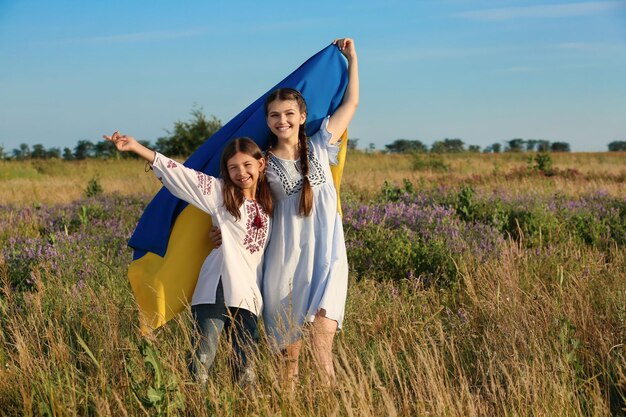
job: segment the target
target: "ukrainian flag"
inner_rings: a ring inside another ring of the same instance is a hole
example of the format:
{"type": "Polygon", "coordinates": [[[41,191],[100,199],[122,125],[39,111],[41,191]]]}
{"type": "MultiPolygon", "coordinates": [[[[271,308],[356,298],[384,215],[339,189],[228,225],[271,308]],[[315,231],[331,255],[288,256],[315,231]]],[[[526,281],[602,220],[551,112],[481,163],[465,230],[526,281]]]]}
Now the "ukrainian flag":
{"type": "MultiPolygon", "coordinates": [[[[163,325],[186,307],[191,299],[203,261],[214,247],[207,236],[212,226],[209,215],[175,197],[163,187],[145,209],[129,242],[134,251],[134,258],[129,267],[128,276],[139,309],[141,332],[145,334],[163,325]]],[[[188,158],[184,165],[212,176],[219,176],[219,162],[223,148],[232,139],[243,136],[251,137],[263,150],[269,146],[270,131],[266,124],[263,106],[267,95],[276,88],[289,87],[299,90],[307,102],[307,132],[310,136],[318,130],[324,117],[333,113],[341,103],[347,84],[347,64],[337,46],[331,44],[308,60],[287,77],[251,104],[206,141],[188,158]]],[[[347,145],[347,130],[343,136],[339,165],[333,168],[333,175],[338,194],[347,145]]]]}

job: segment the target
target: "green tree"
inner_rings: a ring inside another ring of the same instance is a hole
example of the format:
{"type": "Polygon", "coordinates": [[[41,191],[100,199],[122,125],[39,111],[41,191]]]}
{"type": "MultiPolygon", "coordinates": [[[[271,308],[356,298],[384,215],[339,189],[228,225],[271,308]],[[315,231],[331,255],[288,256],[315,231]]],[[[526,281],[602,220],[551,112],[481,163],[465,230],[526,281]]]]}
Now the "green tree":
{"type": "Polygon", "coordinates": [[[112,142],[105,140],[97,142],[94,146],[94,155],[96,158],[107,159],[116,157],[118,154],[114,144],[112,142]]]}
{"type": "Polygon", "coordinates": [[[348,141],[348,145],[347,145],[349,150],[356,150],[358,146],[359,138],[349,138],[348,141]]]}
{"type": "Polygon", "coordinates": [[[499,143],[494,143],[494,144],[486,146],[483,150],[483,153],[500,153],[501,151],[501,144],[499,143]]]}
{"type": "Polygon", "coordinates": [[[61,156],[61,152],[60,148],[52,147],[54,148],[49,148],[46,152],[46,158],[50,159],[51,158],[59,159],[61,156]]]}
{"type": "Polygon", "coordinates": [[[412,153],[410,152],[425,153],[427,150],[427,148],[421,141],[417,140],[397,139],[392,143],[384,146],[388,152],[393,153],[412,153]]]}
{"type": "Polygon", "coordinates": [[[530,151],[528,152],[534,151],[539,142],[539,140],[533,139],[529,139],[525,141],[526,147],[526,151],[530,151]]]}
{"type": "Polygon", "coordinates": [[[30,147],[27,143],[22,143],[18,149],[13,149],[12,153],[14,159],[22,160],[30,158],[31,152],[30,147]]]}
{"type": "Polygon", "coordinates": [[[550,141],[541,139],[542,140],[538,140],[537,147],[537,151],[540,152],[548,152],[550,149],[550,141]]]}
{"type": "Polygon", "coordinates": [[[62,158],[65,160],[72,160],[75,158],[71,149],[67,147],[66,146],[63,150],[62,158]]]}
{"type": "Polygon", "coordinates": [[[167,131],[169,136],[159,138],[156,143],[156,150],[168,156],[175,156],[186,157],[196,150],[205,140],[209,138],[218,130],[222,127],[221,121],[214,116],[207,118],[204,114],[201,109],[196,109],[191,112],[193,118],[189,121],[185,122],[179,121],[175,122],[173,131],[167,131]]]}
{"type": "Polygon", "coordinates": [[[464,151],[464,142],[460,139],[457,138],[453,139],[446,138],[443,140],[434,142],[431,148],[431,152],[436,153],[459,153],[464,151]]]}
{"type": "Polygon", "coordinates": [[[74,159],[79,160],[83,160],[87,158],[93,157],[94,149],[94,145],[91,141],[87,140],[79,140],[74,150],[74,159]]]}
{"type": "Polygon", "coordinates": [[[478,145],[469,145],[468,150],[470,152],[476,153],[480,152],[480,146],[478,145]]]}
{"type": "Polygon", "coordinates": [[[45,148],[42,144],[34,144],[33,147],[31,154],[31,158],[36,159],[47,159],[47,152],[45,148]]]}
{"type": "Polygon", "coordinates": [[[525,142],[524,139],[518,138],[516,138],[511,140],[507,141],[507,146],[506,151],[509,152],[520,152],[524,149],[523,148],[525,142]]]}
{"type": "Polygon", "coordinates": [[[570,144],[566,142],[553,142],[550,146],[550,150],[553,152],[570,152],[570,144]]]}
{"type": "Polygon", "coordinates": [[[626,141],[614,141],[608,144],[608,149],[611,153],[612,152],[626,151],[626,141]]]}

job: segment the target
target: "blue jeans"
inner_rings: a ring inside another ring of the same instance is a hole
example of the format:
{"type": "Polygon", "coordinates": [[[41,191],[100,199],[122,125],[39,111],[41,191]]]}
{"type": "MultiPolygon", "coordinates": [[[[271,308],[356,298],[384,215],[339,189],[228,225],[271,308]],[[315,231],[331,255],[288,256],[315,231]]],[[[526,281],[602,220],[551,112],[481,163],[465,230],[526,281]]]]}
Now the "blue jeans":
{"type": "Polygon", "coordinates": [[[234,356],[229,359],[235,381],[244,373],[248,366],[249,354],[255,352],[259,338],[258,329],[258,320],[255,314],[245,309],[226,307],[224,297],[222,283],[220,279],[216,292],[215,304],[203,304],[193,305],[191,309],[195,325],[195,331],[191,341],[195,351],[190,365],[190,369],[194,377],[201,382],[207,382],[208,374],[213,365],[221,333],[225,328],[231,341],[234,356]]]}

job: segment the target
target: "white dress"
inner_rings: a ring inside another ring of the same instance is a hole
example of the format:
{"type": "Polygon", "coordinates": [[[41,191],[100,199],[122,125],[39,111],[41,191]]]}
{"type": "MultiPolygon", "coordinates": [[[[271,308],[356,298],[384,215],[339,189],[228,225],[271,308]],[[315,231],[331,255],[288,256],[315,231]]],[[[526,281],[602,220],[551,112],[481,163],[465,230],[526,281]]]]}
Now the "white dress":
{"type": "Polygon", "coordinates": [[[337,321],[339,329],[342,325],[347,293],[348,271],[347,257],[342,222],[337,209],[337,196],[330,169],[330,163],[336,164],[339,146],[329,144],[332,135],[327,131],[328,117],[322,123],[320,130],[309,139],[309,180],[312,186],[314,196],[312,214],[306,217],[299,215],[299,203],[302,177],[299,171],[299,161],[285,160],[269,153],[267,174],[274,201],[272,224],[272,237],[265,254],[262,292],[264,301],[263,317],[268,335],[279,349],[299,339],[302,323],[313,321],[316,314],[323,309],[327,318],[337,321]]]}
{"type": "Polygon", "coordinates": [[[237,221],[226,209],[223,203],[223,180],[215,178],[189,168],[158,153],[152,166],[155,174],[173,195],[195,206],[211,215],[213,224],[220,227],[222,235],[222,246],[212,250],[203,263],[191,302],[192,305],[215,303],[216,290],[221,276],[225,302],[228,307],[243,308],[259,316],[262,310],[262,298],[260,290],[262,275],[263,255],[269,239],[270,227],[270,217],[254,201],[246,199],[240,208],[241,218],[237,221]],[[262,221],[261,227],[256,227],[253,223],[258,211],[262,221]]]}

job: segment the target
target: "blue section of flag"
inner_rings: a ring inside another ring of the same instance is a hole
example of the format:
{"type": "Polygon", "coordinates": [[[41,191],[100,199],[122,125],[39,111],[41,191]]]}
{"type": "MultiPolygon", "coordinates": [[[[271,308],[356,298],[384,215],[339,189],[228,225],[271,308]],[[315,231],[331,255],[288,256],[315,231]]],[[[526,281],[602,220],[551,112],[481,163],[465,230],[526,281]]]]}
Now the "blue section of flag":
{"type": "MultiPolygon", "coordinates": [[[[223,148],[232,139],[244,136],[251,137],[263,150],[269,146],[270,132],[267,126],[263,107],[265,99],[270,92],[278,88],[289,87],[299,90],[303,95],[307,103],[307,132],[310,136],[318,130],[323,118],[334,113],[341,103],[347,84],[347,64],[338,48],[331,44],[308,60],[286,78],[260,97],[225,125],[209,139],[204,142],[187,160],[183,165],[213,176],[219,176],[219,162],[223,148]]],[[[139,259],[148,251],[164,257],[166,251],[171,229],[177,216],[186,207],[187,203],[175,197],[163,187],[146,208],[129,242],[134,251],[134,259],[139,259]]]]}

